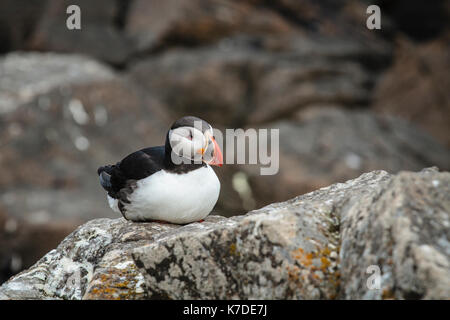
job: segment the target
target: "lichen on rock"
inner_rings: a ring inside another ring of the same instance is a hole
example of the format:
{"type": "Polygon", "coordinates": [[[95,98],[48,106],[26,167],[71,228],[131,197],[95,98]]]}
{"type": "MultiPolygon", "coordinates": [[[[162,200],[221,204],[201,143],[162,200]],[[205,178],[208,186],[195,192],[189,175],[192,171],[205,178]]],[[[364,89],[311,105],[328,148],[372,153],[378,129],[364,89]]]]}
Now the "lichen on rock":
{"type": "Polygon", "coordinates": [[[32,267],[13,277],[0,287],[0,299],[321,299],[450,298],[450,245],[448,240],[450,201],[450,173],[428,169],[418,173],[407,172],[391,175],[384,171],[372,171],[348,182],[335,184],[281,203],[275,203],[242,216],[229,218],[210,216],[201,223],[178,225],[155,223],[134,223],[121,219],[96,219],[82,225],[32,267]],[[379,288],[369,288],[367,268],[375,264],[381,271],[379,288]]]}

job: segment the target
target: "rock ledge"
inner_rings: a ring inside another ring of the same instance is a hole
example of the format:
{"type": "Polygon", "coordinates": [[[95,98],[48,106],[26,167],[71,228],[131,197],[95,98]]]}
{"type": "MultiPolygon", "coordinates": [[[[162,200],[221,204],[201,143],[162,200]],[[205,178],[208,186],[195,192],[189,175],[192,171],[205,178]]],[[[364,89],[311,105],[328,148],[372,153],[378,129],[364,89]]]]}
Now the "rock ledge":
{"type": "Polygon", "coordinates": [[[391,175],[384,171],[374,171],[343,183],[338,183],[281,203],[276,203],[242,216],[228,218],[209,216],[206,221],[182,226],[156,223],[132,223],[122,219],[96,219],[82,225],[32,267],[13,277],[0,287],[0,299],[335,299],[384,299],[388,298],[405,299],[411,298],[450,299],[450,244],[448,239],[450,222],[450,173],[431,168],[417,173],[407,172],[391,175]],[[379,283],[373,276],[376,271],[380,271],[379,283]]]}

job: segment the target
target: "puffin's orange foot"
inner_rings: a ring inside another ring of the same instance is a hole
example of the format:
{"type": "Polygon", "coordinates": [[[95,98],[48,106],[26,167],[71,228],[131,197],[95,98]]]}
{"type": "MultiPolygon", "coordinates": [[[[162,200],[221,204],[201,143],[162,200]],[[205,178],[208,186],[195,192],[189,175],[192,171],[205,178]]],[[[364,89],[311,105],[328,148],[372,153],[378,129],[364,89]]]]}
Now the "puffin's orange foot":
{"type": "Polygon", "coordinates": [[[200,223],[201,223],[205,221],[206,220],[202,219],[197,222],[200,223]]]}

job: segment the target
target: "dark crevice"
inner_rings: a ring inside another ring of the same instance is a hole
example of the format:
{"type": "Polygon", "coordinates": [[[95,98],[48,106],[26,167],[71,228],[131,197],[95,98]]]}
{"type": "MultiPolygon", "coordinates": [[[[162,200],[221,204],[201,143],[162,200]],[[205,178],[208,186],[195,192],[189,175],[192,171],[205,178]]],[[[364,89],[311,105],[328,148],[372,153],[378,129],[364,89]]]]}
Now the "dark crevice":
{"type": "MultiPolygon", "coordinates": [[[[6,53],[12,49],[12,42],[10,36],[10,32],[7,32],[3,30],[8,30],[8,27],[0,22],[0,54],[6,53]]],[[[1,149],[1,145],[0,147],[1,149]]]]}
{"type": "Polygon", "coordinates": [[[382,14],[381,21],[383,21],[383,14],[391,18],[395,25],[394,28],[397,32],[399,31],[404,33],[412,39],[418,41],[426,41],[440,35],[448,26],[448,15],[445,0],[425,1],[420,1],[400,0],[396,1],[380,0],[376,2],[380,6],[382,14]]]}
{"type": "Polygon", "coordinates": [[[307,30],[316,31],[320,21],[313,19],[303,19],[297,15],[295,11],[276,1],[265,0],[263,6],[270,10],[274,11],[280,15],[289,22],[293,24],[301,27],[307,30]]]}
{"type": "Polygon", "coordinates": [[[129,12],[131,1],[125,0],[116,0],[117,12],[115,17],[114,18],[113,23],[116,28],[120,30],[124,30],[126,25],[128,12],[129,12]]]}

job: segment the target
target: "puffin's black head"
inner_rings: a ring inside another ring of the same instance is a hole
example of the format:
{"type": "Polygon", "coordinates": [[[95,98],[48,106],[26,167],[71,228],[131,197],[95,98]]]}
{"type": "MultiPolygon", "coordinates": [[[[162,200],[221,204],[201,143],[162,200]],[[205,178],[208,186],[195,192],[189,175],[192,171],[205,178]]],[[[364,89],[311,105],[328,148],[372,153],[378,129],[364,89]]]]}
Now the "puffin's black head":
{"type": "Polygon", "coordinates": [[[222,166],[223,162],[223,158],[221,150],[214,138],[212,126],[207,122],[199,118],[192,116],[186,116],[175,121],[168,132],[166,139],[166,151],[170,150],[172,161],[176,164],[187,163],[206,163],[212,165],[222,166]]]}
{"type": "Polygon", "coordinates": [[[170,129],[173,130],[182,127],[191,127],[199,129],[201,129],[201,132],[204,133],[209,130],[213,131],[212,130],[212,128],[210,124],[202,119],[199,118],[194,116],[188,116],[181,118],[174,122],[171,127],[170,129]]]}

